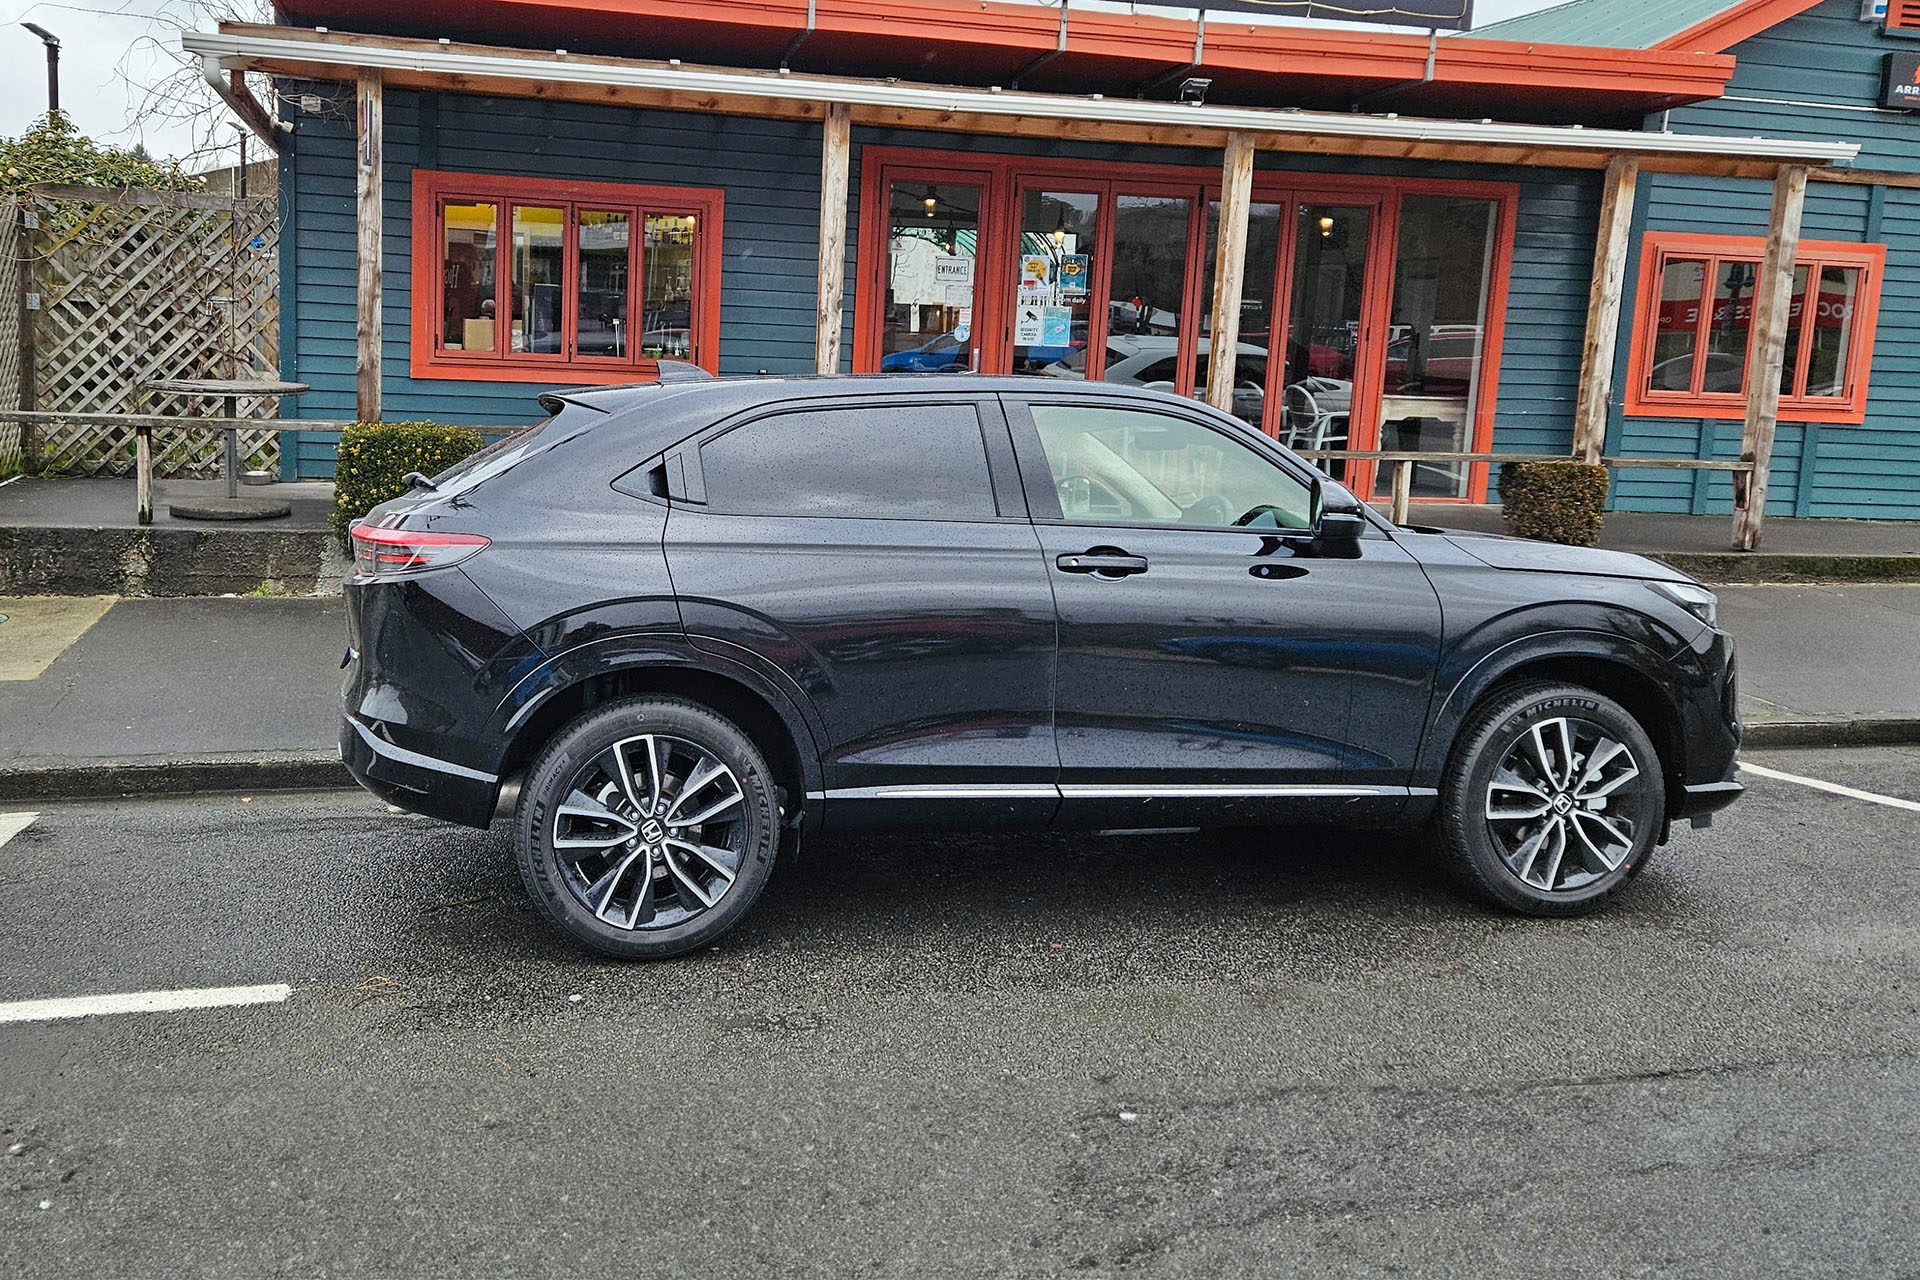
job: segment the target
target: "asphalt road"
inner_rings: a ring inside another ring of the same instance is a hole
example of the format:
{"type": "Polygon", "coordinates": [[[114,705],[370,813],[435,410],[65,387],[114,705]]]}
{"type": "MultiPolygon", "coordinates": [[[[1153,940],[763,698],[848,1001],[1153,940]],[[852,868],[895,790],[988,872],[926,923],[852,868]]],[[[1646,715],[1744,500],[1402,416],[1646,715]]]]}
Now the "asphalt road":
{"type": "MultiPolygon", "coordinates": [[[[1465,901],[1399,837],[1221,837],[815,842],[722,946],[676,963],[633,968],[586,958],[550,931],[524,900],[501,838],[398,815],[357,793],[52,806],[0,851],[0,1000],[279,981],[295,989],[280,1005],[0,1025],[0,1275],[1052,1276],[1057,1275],[1920,1276],[1919,814],[1765,779],[1712,832],[1682,833],[1615,908],[1582,921],[1547,923],[1491,914],[1465,901]]],[[[1756,755],[1773,767],[1920,801],[1920,750],[1756,755]]]]}

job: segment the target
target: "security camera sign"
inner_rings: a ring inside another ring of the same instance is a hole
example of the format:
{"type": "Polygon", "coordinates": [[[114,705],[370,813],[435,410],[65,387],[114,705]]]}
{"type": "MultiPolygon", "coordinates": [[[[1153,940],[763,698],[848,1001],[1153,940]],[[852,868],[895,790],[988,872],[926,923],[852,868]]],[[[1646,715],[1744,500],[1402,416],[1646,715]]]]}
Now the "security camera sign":
{"type": "Polygon", "coordinates": [[[1162,7],[1269,14],[1282,17],[1372,23],[1437,29],[1464,30],[1471,28],[1473,0],[1136,0],[1137,3],[1162,7]]]}

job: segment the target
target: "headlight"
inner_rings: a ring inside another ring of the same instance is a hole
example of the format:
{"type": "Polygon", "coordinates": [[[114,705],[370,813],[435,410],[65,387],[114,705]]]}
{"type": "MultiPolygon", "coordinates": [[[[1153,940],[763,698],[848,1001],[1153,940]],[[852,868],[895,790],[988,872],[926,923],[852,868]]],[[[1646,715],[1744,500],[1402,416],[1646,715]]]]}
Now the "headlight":
{"type": "Polygon", "coordinates": [[[1693,583],[1654,581],[1646,583],[1650,588],[1661,594],[1710,626],[1717,626],[1717,599],[1712,591],[1693,583]]]}

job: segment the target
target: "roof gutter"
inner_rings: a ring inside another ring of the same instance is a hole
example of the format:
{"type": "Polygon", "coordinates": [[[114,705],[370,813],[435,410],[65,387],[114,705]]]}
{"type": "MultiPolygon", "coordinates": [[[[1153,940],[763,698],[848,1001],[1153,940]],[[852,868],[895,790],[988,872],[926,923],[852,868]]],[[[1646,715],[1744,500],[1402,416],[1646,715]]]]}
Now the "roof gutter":
{"type": "Polygon", "coordinates": [[[981,120],[1094,122],[1138,128],[1246,132],[1282,148],[1295,139],[1302,149],[1325,149],[1329,139],[1387,143],[1480,145],[1597,158],[1624,153],[1641,156],[1820,165],[1850,162],[1860,150],[1857,144],[1757,137],[1735,138],[1497,122],[1431,119],[1009,91],[684,65],[674,62],[600,58],[327,32],[292,35],[292,29],[231,27],[217,33],[187,32],[181,37],[184,50],[232,70],[256,69],[342,80],[363,69],[441,78],[451,83],[565,85],[597,90],[645,89],[687,100],[712,100],[723,111],[728,100],[739,100],[739,114],[753,114],[750,100],[842,105],[936,117],[970,116],[981,120]]]}

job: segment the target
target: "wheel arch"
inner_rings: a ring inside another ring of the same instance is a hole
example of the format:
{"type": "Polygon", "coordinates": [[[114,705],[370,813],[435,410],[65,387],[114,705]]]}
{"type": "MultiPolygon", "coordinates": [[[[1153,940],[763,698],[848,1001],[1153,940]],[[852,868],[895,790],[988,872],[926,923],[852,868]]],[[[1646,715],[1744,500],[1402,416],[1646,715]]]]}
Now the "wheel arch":
{"type": "Polygon", "coordinates": [[[1670,806],[1680,797],[1686,773],[1686,740],[1680,708],[1658,675],[1661,659],[1649,649],[1623,636],[1583,632],[1539,636],[1489,656],[1453,686],[1437,713],[1422,754],[1421,773],[1436,779],[1454,747],[1458,734],[1475,709],[1501,689],[1525,681],[1550,680],[1592,690],[1620,704],[1645,729],[1659,755],[1670,806]]]}
{"type": "Polygon", "coordinates": [[[806,795],[822,790],[817,739],[801,711],[787,695],[751,669],[696,650],[663,646],[625,651],[589,644],[554,661],[531,687],[517,689],[510,717],[502,707],[504,748],[498,771],[504,778],[521,772],[560,728],[586,710],[618,698],[655,694],[693,700],[734,723],[754,741],[787,794],[789,814],[806,804],[806,795]]]}

